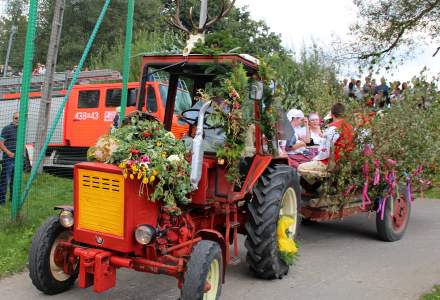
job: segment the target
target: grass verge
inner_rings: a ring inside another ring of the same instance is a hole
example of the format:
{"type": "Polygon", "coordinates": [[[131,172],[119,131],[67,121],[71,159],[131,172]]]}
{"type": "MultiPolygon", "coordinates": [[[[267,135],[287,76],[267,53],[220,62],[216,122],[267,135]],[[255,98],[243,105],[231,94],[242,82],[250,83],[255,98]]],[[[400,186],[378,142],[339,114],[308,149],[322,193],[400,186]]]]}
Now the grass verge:
{"type": "Polygon", "coordinates": [[[440,285],[437,285],[433,287],[431,293],[428,293],[421,296],[419,300],[440,300],[440,285]]]}
{"type": "Polygon", "coordinates": [[[5,207],[0,208],[0,278],[23,270],[26,266],[28,252],[32,237],[34,233],[44,220],[49,216],[54,215],[53,206],[61,204],[68,204],[72,203],[72,195],[73,183],[71,179],[61,178],[46,174],[42,174],[36,180],[29,194],[29,197],[22,210],[20,218],[15,222],[10,222],[10,203],[5,207]]]}

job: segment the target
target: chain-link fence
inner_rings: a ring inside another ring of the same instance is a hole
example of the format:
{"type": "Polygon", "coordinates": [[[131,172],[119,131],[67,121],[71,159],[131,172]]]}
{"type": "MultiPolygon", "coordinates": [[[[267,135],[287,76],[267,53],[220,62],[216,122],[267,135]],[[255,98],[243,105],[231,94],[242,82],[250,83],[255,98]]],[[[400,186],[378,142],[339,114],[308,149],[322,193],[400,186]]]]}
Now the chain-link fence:
{"type": "MultiPolygon", "coordinates": [[[[73,92],[69,98],[66,107],[62,108],[63,101],[66,94],[66,89],[72,78],[71,73],[57,73],[54,80],[50,109],[49,113],[43,117],[49,129],[54,122],[57,111],[62,110],[61,117],[57,123],[44,158],[42,171],[37,177],[29,192],[28,197],[20,214],[20,221],[43,218],[56,204],[70,204],[72,200],[72,186],[73,164],[87,160],[87,148],[94,144],[90,135],[90,130],[99,131],[98,135],[106,133],[111,126],[112,119],[108,115],[114,116],[114,112],[121,99],[113,99],[111,107],[104,108],[108,113],[101,113],[101,108],[106,105],[106,98],[105,91],[99,86],[105,86],[100,82],[115,82],[120,84],[121,77],[119,72],[108,70],[80,72],[78,83],[73,90],[81,92],[73,92]],[[103,96],[92,100],[93,93],[86,93],[90,90],[102,90],[103,96]],[[82,106],[90,106],[92,103],[92,107],[78,114],[77,109],[82,106]]],[[[31,168],[35,165],[38,155],[36,146],[43,144],[46,137],[39,125],[40,111],[44,105],[41,91],[44,80],[43,75],[32,76],[28,105],[28,114],[19,118],[27,117],[22,191],[24,191],[31,168]]],[[[16,138],[16,127],[14,118],[19,111],[21,82],[21,77],[0,78],[0,127],[2,139],[6,147],[11,147],[11,141],[16,138]]],[[[8,223],[11,218],[11,199],[14,159],[8,157],[8,152],[1,153],[0,203],[5,205],[0,208],[0,223],[8,223]]],[[[15,149],[8,149],[13,153],[15,149]]]]}

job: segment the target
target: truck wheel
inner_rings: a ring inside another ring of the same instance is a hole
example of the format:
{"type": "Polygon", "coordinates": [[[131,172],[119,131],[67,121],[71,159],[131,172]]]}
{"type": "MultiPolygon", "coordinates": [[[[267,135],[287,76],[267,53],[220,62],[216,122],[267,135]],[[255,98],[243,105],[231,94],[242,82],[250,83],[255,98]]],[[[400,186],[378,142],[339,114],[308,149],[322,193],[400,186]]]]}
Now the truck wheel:
{"type": "Polygon", "coordinates": [[[215,300],[220,298],[223,275],[223,269],[222,252],[218,243],[211,241],[202,240],[194,248],[189,259],[184,277],[184,281],[181,293],[181,300],[215,300]]]}
{"type": "Polygon", "coordinates": [[[376,214],[376,226],[378,234],[381,240],[389,242],[393,242],[401,239],[406,231],[411,211],[411,207],[410,200],[406,196],[405,192],[401,191],[400,196],[394,199],[393,208],[393,216],[391,215],[391,211],[392,207],[390,198],[386,201],[384,217],[382,221],[380,212],[376,214]]]}
{"type": "Polygon", "coordinates": [[[249,214],[248,221],[245,225],[247,233],[247,238],[245,244],[248,251],[246,261],[251,270],[259,277],[266,279],[282,278],[289,271],[289,266],[281,258],[277,240],[277,229],[278,221],[281,216],[289,216],[293,218],[295,222],[289,229],[289,237],[294,239],[298,232],[299,226],[301,222],[300,207],[300,187],[297,173],[290,167],[286,165],[276,165],[267,169],[265,173],[261,176],[254,190],[254,197],[248,206],[249,214]]]}
{"type": "Polygon", "coordinates": [[[29,255],[29,271],[32,282],[36,288],[46,294],[51,295],[57,294],[68,290],[73,284],[78,276],[79,266],[77,262],[68,269],[72,270],[71,274],[65,274],[63,265],[64,259],[64,254],[58,246],[61,241],[71,241],[72,237],[72,231],[61,226],[58,217],[50,217],[38,230],[33,237],[29,255]]]}

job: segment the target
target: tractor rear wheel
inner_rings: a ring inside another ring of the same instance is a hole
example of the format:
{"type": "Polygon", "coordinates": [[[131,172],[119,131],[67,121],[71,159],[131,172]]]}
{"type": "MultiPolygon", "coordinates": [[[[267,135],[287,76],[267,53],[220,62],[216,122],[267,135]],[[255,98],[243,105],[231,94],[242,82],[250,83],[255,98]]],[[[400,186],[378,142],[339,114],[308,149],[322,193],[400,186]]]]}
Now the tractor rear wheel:
{"type": "Polygon", "coordinates": [[[184,277],[184,281],[181,293],[181,300],[216,300],[220,298],[223,278],[223,267],[222,250],[217,242],[204,240],[198,243],[194,248],[189,259],[184,277]]]}
{"type": "Polygon", "coordinates": [[[268,168],[260,178],[254,189],[254,196],[248,206],[249,214],[248,221],[245,225],[247,233],[247,238],[245,244],[248,251],[246,261],[251,270],[259,277],[266,279],[270,279],[281,278],[288,273],[289,267],[281,258],[277,238],[277,228],[278,222],[281,216],[291,216],[294,220],[294,224],[289,227],[289,238],[294,239],[298,232],[299,226],[301,222],[300,211],[300,186],[298,176],[294,169],[286,165],[276,165],[268,168]]]}
{"type": "Polygon", "coordinates": [[[61,226],[58,217],[51,217],[41,226],[33,237],[29,255],[29,272],[32,282],[37,289],[48,295],[54,295],[68,290],[73,284],[78,276],[78,262],[68,268],[71,270],[70,274],[64,273],[64,254],[62,250],[59,246],[61,241],[70,242],[73,236],[72,231],[61,226]]]}

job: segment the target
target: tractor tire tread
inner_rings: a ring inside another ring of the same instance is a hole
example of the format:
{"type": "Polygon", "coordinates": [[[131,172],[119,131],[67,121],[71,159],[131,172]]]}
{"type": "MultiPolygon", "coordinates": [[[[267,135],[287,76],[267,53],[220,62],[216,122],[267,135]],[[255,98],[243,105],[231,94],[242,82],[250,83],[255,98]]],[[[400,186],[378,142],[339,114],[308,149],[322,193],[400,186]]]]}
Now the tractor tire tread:
{"type": "Polygon", "coordinates": [[[185,273],[183,286],[181,292],[181,300],[199,300],[203,299],[203,292],[207,274],[208,274],[211,263],[211,261],[215,258],[219,259],[220,269],[220,281],[217,299],[220,298],[222,282],[222,270],[223,270],[221,249],[217,242],[212,241],[202,240],[195,246],[191,254],[191,256],[187,264],[186,272],[185,273]]]}
{"type": "Polygon", "coordinates": [[[29,274],[32,282],[37,289],[48,295],[53,295],[58,294],[67,290],[72,286],[78,275],[76,271],[71,277],[64,281],[60,282],[53,278],[49,270],[47,269],[49,265],[49,258],[52,245],[57,236],[58,231],[65,230],[60,224],[58,217],[49,217],[46,221],[37,231],[33,237],[28,259],[29,263],[29,274]]]}
{"type": "MultiPolygon", "coordinates": [[[[288,187],[294,187],[298,200],[300,190],[298,177],[295,171],[291,167],[284,165],[274,165],[269,167],[259,180],[254,189],[254,199],[248,204],[249,218],[245,225],[247,236],[245,246],[248,252],[246,257],[246,261],[250,269],[260,278],[269,279],[282,278],[288,271],[289,267],[280,259],[278,250],[276,232],[282,195],[288,187]]],[[[296,201],[299,207],[300,201],[296,201]]],[[[298,210],[298,217],[300,216],[298,210]]]]}

